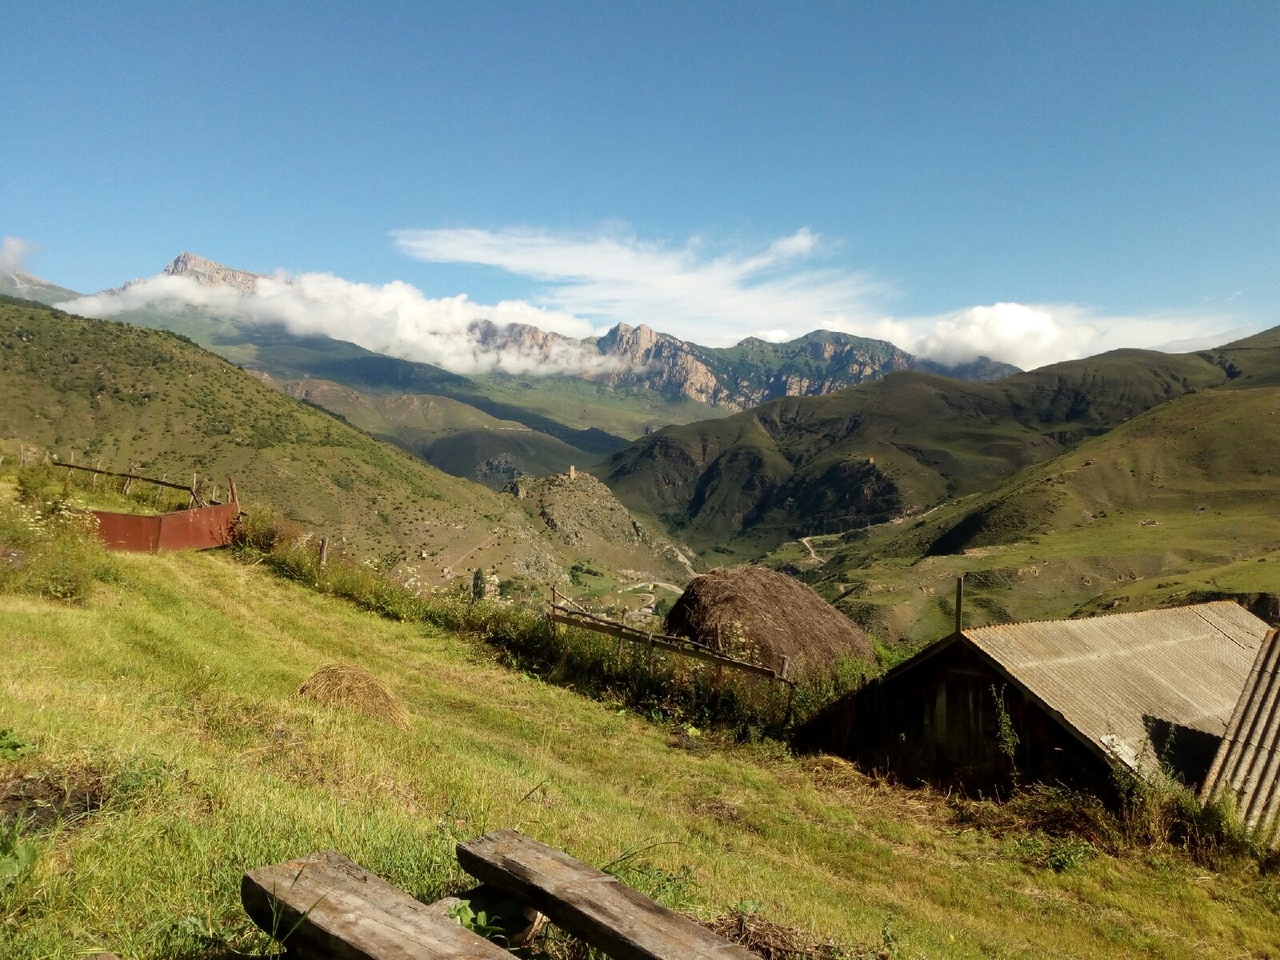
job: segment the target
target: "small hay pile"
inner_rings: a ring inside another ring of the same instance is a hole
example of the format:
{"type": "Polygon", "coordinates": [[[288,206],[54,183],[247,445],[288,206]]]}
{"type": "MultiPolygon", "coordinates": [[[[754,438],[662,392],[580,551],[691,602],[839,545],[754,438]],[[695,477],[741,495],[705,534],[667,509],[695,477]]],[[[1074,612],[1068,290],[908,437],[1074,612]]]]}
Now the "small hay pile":
{"type": "Polygon", "coordinates": [[[328,707],[351,709],[404,730],[409,729],[409,715],[407,709],[395,694],[378,679],[362,667],[336,663],[323,666],[312,674],[296,691],[297,696],[328,707]]]}
{"type": "Polygon", "coordinates": [[[817,940],[803,932],[774,923],[757,914],[735,911],[704,924],[719,936],[748,948],[766,960],[849,960],[854,956],[868,956],[865,950],[852,955],[836,943],[824,940],[817,940]]]}
{"type": "Polygon", "coordinates": [[[690,638],[719,652],[780,670],[784,656],[790,660],[788,676],[794,677],[833,670],[844,658],[874,663],[874,652],[870,640],[858,627],[806,585],[786,575],[767,568],[750,566],[733,569],[717,569],[693,579],[669,612],[665,621],[667,633],[690,638]]]}

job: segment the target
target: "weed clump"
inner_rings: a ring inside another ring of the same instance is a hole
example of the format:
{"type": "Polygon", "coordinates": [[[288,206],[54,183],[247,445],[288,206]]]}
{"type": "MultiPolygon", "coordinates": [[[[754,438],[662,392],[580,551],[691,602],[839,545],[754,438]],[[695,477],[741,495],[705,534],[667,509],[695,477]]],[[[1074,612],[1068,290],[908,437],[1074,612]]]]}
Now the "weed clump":
{"type": "Polygon", "coordinates": [[[1134,852],[1146,854],[1183,853],[1202,866],[1217,870],[1251,862],[1266,864],[1272,855],[1260,847],[1238,817],[1229,799],[1201,802],[1192,789],[1165,776],[1143,777],[1126,770],[1117,772],[1117,794],[1112,805],[1095,796],[1058,785],[1030,784],[1017,790],[1004,802],[956,796],[949,798],[953,821],[1010,839],[1014,854],[1028,863],[1062,872],[1103,852],[1114,857],[1134,852]]]}
{"type": "Polygon", "coordinates": [[[408,711],[398,697],[373,674],[361,667],[334,663],[319,668],[297,689],[296,696],[328,707],[351,709],[406,731],[410,725],[408,711]]]}
{"type": "Polygon", "coordinates": [[[45,502],[0,503],[0,592],[35,594],[46,598],[71,602],[82,602],[95,581],[109,579],[115,569],[97,539],[95,517],[72,499],[45,502]]]}
{"type": "Polygon", "coordinates": [[[1232,798],[1226,794],[1203,803],[1190,787],[1166,777],[1147,778],[1136,775],[1118,774],[1121,791],[1120,820],[1125,834],[1131,843],[1159,852],[1173,848],[1183,848],[1199,864],[1217,870],[1247,859],[1268,859],[1268,852],[1259,845],[1252,833],[1239,818],[1232,798]]]}

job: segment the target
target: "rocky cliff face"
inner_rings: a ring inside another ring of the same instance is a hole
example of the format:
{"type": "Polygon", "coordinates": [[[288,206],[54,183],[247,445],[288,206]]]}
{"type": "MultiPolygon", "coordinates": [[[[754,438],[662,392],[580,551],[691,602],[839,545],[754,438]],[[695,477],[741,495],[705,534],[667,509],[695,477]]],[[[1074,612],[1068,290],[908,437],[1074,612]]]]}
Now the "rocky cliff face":
{"type": "Polygon", "coordinates": [[[672,396],[684,396],[713,406],[732,405],[731,389],[723,382],[703,348],[657,332],[642,324],[635,327],[620,323],[593,343],[600,355],[615,360],[612,369],[598,377],[615,386],[648,388],[672,396]]]}
{"type": "Polygon", "coordinates": [[[712,349],[679,340],[641,325],[633,328],[622,323],[593,342],[602,356],[614,359],[614,365],[596,376],[615,386],[652,388],[669,396],[681,396],[737,411],[785,396],[814,396],[853,386],[897,370],[916,369],[967,379],[992,380],[1017,372],[1017,368],[982,357],[963,368],[953,368],[918,358],[887,342],[820,330],[786,343],[771,343],[751,337],[732,348],[712,349]]]}
{"type": "Polygon", "coordinates": [[[210,286],[233,286],[244,293],[251,293],[256,287],[257,282],[264,275],[233,269],[189,252],[183,252],[164,268],[164,275],[188,277],[203,285],[210,286]]]}

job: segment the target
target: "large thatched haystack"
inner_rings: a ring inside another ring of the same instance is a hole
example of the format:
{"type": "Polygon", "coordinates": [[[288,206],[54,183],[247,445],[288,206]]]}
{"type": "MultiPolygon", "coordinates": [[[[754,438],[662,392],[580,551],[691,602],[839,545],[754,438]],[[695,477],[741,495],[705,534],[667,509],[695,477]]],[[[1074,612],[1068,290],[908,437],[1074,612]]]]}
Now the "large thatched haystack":
{"type": "Polygon", "coordinates": [[[748,566],[735,569],[717,569],[693,579],[666,617],[667,633],[687,637],[729,655],[751,660],[776,670],[781,669],[783,657],[789,658],[789,676],[832,670],[841,660],[852,658],[871,663],[875,658],[870,639],[856,626],[803,582],[768,568],[748,566]]]}

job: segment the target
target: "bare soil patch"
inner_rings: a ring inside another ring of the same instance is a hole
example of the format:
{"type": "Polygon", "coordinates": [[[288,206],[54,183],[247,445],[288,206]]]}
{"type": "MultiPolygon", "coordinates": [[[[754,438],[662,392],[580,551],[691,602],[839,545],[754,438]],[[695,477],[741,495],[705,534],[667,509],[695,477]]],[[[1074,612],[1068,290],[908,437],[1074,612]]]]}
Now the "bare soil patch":
{"type": "Polygon", "coordinates": [[[73,825],[104,807],[110,798],[110,787],[101,774],[89,769],[79,769],[0,777],[0,827],[6,827],[16,822],[22,822],[24,833],[48,829],[58,824],[73,825]]]}

